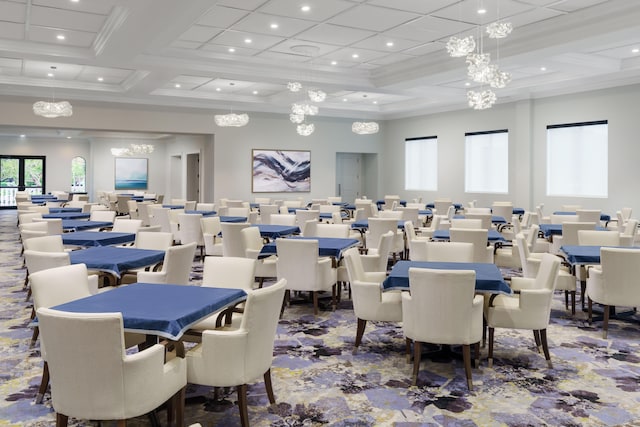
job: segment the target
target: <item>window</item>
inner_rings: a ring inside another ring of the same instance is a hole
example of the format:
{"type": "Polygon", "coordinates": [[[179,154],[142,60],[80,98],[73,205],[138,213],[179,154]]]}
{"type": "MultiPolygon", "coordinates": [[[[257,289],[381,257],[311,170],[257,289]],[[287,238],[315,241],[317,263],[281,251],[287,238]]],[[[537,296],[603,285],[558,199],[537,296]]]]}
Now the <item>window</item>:
{"type": "Polygon", "coordinates": [[[508,193],[508,129],[492,131],[465,133],[465,192],[472,193],[508,193]]]}
{"type": "Polygon", "coordinates": [[[437,191],[437,178],[438,174],[437,161],[437,136],[426,137],[410,138],[405,139],[405,190],[437,191]]]}
{"type": "Polygon", "coordinates": [[[86,192],[86,160],[82,157],[74,157],[72,160],[72,173],[71,192],[75,193],[76,192],[82,193],[86,192]]]}
{"type": "Polygon", "coordinates": [[[608,121],[603,121],[555,125],[547,126],[547,196],[594,197],[608,197],[608,121]]]}

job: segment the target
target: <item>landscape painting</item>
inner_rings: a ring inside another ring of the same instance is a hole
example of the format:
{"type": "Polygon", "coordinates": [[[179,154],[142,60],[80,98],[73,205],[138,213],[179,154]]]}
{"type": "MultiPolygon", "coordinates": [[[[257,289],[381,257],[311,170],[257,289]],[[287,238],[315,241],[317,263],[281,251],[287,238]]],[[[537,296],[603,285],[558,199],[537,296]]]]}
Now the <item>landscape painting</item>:
{"type": "Polygon", "coordinates": [[[144,158],[125,158],[115,157],[115,190],[146,190],[148,187],[148,159],[144,158]]]}
{"type": "Polygon", "coordinates": [[[311,152],[302,150],[253,150],[252,155],[252,192],[310,192],[310,158],[311,152]]]}

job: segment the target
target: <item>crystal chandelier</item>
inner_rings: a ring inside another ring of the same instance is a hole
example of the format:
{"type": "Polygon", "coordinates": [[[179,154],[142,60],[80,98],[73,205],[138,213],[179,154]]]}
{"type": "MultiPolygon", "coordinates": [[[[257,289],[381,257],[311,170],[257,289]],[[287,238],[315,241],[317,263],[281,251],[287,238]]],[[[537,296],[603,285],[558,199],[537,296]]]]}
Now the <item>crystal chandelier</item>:
{"type": "Polygon", "coordinates": [[[490,24],[486,27],[486,31],[490,38],[495,39],[505,38],[512,32],[513,28],[512,24],[507,22],[495,22],[490,24]]]}
{"type": "Polygon", "coordinates": [[[301,83],[297,82],[289,82],[287,85],[288,90],[291,92],[298,92],[300,91],[302,87],[301,83]]]}
{"type": "Polygon", "coordinates": [[[112,155],[117,156],[129,156],[145,154],[151,154],[154,150],[154,146],[151,144],[130,144],[129,148],[111,148],[112,155]]]}
{"type": "Polygon", "coordinates": [[[214,115],[214,120],[217,125],[221,127],[241,127],[247,125],[249,121],[249,116],[246,114],[240,114],[228,113],[230,114],[218,115],[214,115]]]}
{"type": "MultiPolygon", "coordinates": [[[[72,116],[73,113],[72,106],[68,101],[55,102],[55,90],[52,85],[52,97],[51,101],[38,101],[33,104],[33,111],[35,115],[47,118],[68,117],[72,116]]],[[[54,73],[57,67],[51,66],[52,71],[48,76],[54,78],[54,73]]]]}
{"type": "Polygon", "coordinates": [[[317,106],[312,105],[305,102],[306,103],[293,103],[291,109],[292,113],[299,115],[310,115],[312,116],[317,115],[319,110],[317,106]]]}
{"type": "Polygon", "coordinates": [[[482,91],[468,91],[467,94],[468,102],[469,106],[476,110],[480,110],[489,108],[498,100],[494,92],[490,90],[484,90],[482,91]]]}
{"type": "Polygon", "coordinates": [[[302,136],[308,136],[312,134],[314,132],[315,128],[314,124],[312,123],[308,124],[302,123],[298,125],[296,129],[297,133],[302,136]]]}
{"type": "Polygon", "coordinates": [[[327,94],[324,92],[320,90],[308,90],[308,95],[310,100],[314,102],[323,102],[326,98],[327,94]]]}
{"type": "Polygon", "coordinates": [[[447,43],[446,48],[448,52],[451,57],[464,57],[473,52],[476,46],[473,36],[470,36],[462,38],[458,38],[454,36],[455,37],[451,37],[447,43]]]}
{"type": "Polygon", "coordinates": [[[291,122],[295,124],[298,124],[303,122],[305,118],[304,114],[299,114],[291,113],[289,116],[291,122]]]}
{"type": "Polygon", "coordinates": [[[352,132],[360,135],[371,134],[376,134],[379,130],[379,126],[377,122],[353,122],[352,127],[352,132]]]}

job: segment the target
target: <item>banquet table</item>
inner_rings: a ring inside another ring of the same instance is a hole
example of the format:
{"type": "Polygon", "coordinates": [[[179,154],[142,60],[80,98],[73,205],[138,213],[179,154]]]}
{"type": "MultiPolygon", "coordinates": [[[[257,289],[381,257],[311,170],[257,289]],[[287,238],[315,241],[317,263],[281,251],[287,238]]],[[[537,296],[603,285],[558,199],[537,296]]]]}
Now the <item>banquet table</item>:
{"type": "Polygon", "coordinates": [[[220,216],[220,220],[221,222],[238,223],[242,223],[247,221],[247,217],[235,216],[220,216]]]}
{"type": "MultiPolygon", "coordinates": [[[[317,240],[319,244],[319,256],[329,256],[339,260],[342,256],[342,253],[348,249],[359,245],[360,243],[357,239],[343,238],[311,237],[292,236],[287,239],[294,239],[317,240]]],[[[270,255],[277,254],[276,246],[276,242],[274,241],[264,245],[261,251],[260,255],[270,255]]]]}
{"type": "MultiPolygon", "coordinates": [[[[556,211],[552,213],[555,215],[576,215],[578,214],[574,211],[556,211]]],[[[611,216],[607,214],[601,213],[600,217],[600,221],[607,222],[611,220],[611,216]]]]}
{"type": "MultiPolygon", "coordinates": [[[[493,215],[492,216],[492,223],[495,224],[506,224],[507,222],[505,218],[501,216],[493,215]]],[[[456,219],[464,219],[466,218],[465,215],[454,215],[453,218],[456,219]]]]}
{"type": "MultiPolygon", "coordinates": [[[[368,219],[367,219],[355,221],[351,224],[351,228],[353,229],[357,229],[362,230],[368,229],[368,219]]],[[[399,220],[397,225],[398,229],[400,229],[404,230],[404,225],[405,221],[403,220],[399,220]]]]}
{"type": "Polygon", "coordinates": [[[267,224],[256,224],[252,226],[256,226],[259,228],[261,236],[266,238],[273,239],[283,237],[294,234],[299,234],[300,230],[298,226],[275,225],[267,224]]]}
{"type": "Polygon", "coordinates": [[[174,204],[163,204],[162,206],[163,208],[176,209],[184,209],[184,205],[174,204]]]}
{"type": "MultiPolygon", "coordinates": [[[[562,224],[539,224],[539,230],[543,233],[544,237],[550,237],[556,235],[562,235],[562,224]]],[[[600,226],[596,226],[595,230],[603,231],[607,230],[605,228],[600,226]]]]}
{"type": "Polygon", "coordinates": [[[114,223],[106,221],[91,221],[87,220],[67,219],[62,219],[62,226],[64,231],[80,231],[94,229],[98,229],[108,227],[112,227],[114,223]]]}
{"type": "Polygon", "coordinates": [[[78,207],[51,207],[49,208],[49,212],[50,214],[61,213],[80,213],[82,212],[82,208],[78,207]]]}
{"type": "Polygon", "coordinates": [[[98,246],[69,252],[71,264],[77,264],[84,263],[88,269],[103,271],[110,274],[119,279],[122,273],[128,270],[154,265],[164,260],[165,251],[109,246],[98,246]]]}
{"type": "Polygon", "coordinates": [[[246,299],[246,291],[239,289],[219,288],[165,284],[135,283],[52,307],[56,310],[71,312],[93,313],[112,312],[122,312],[124,329],[128,332],[140,333],[175,340],[179,340],[190,327],[213,313],[235,305],[246,299]]]}
{"type": "Polygon", "coordinates": [[[601,246],[591,246],[583,245],[585,246],[573,245],[564,245],[559,248],[565,255],[566,260],[573,266],[578,265],[600,264],[600,250],[601,246]]]}
{"type": "Polygon", "coordinates": [[[199,214],[205,217],[215,216],[217,213],[216,211],[210,210],[185,210],[185,214],[199,214]]]}
{"type": "Polygon", "coordinates": [[[135,241],[136,233],[109,232],[89,231],[77,231],[79,232],[67,233],[63,233],[62,238],[63,244],[67,245],[91,247],[96,246],[103,246],[116,245],[135,241]]]}
{"type": "MultiPolygon", "coordinates": [[[[449,230],[435,230],[432,236],[432,240],[450,240],[450,234],[449,230]]],[[[488,242],[498,242],[505,241],[505,238],[498,231],[494,230],[488,230],[488,242]]]]}
{"type": "Polygon", "coordinates": [[[42,217],[45,218],[54,218],[76,220],[82,220],[90,218],[90,213],[76,212],[58,212],[52,213],[50,209],[50,214],[43,214],[42,217]]]}
{"type": "Polygon", "coordinates": [[[512,294],[512,291],[503,278],[499,268],[495,264],[489,263],[469,263],[447,262],[429,262],[407,261],[398,261],[392,268],[389,275],[382,284],[383,291],[398,290],[409,290],[409,268],[425,268],[455,270],[474,270],[476,273],[476,283],[475,288],[477,292],[497,294],[512,294]]]}

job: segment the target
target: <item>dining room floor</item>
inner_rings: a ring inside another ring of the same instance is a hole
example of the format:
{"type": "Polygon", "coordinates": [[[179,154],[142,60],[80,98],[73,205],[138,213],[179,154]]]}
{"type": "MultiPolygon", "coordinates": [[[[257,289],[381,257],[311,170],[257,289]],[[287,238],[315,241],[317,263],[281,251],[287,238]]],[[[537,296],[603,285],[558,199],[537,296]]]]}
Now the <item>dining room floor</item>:
{"type": "MultiPolygon", "coordinates": [[[[277,403],[270,407],[262,382],[249,386],[249,418],[252,426],[502,426],[640,426],[640,330],[637,321],[612,320],[608,340],[603,340],[599,322],[589,326],[584,313],[580,312],[573,318],[564,308],[564,295],[556,293],[548,333],[553,368],[549,370],[542,355],[536,352],[531,331],[496,330],[494,368],[488,368],[484,348],[480,366],[473,370],[474,391],[467,391],[462,363],[457,357],[431,360],[429,353],[436,348],[428,345],[423,356],[417,387],[411,385],[411,365],[405,360],[405,345],[401,325],[381,322],[369,323],[360,350],[353,352],[356,323],[350,300],[344,298],[334,312],[327,303],[318,316],[314,316],[312,306],[303,301],[286,308],[278,327],[272,369],[273,384],[277,403]]],[[[56,423],[48,392],[42,405],[33,403],[42,368],[38,347],[30,348],[31,331],[28,326],[31,302],[25,301],[24,274],[14,211],[0,211],[0,321],[0,426],[50,426],[56,423]]],[[[220,400],[214,400],[213,389],[189,385],[187,393],[186,425],[198,422],[205,426],[240,426],[234,391],[225,389],[220,400]]],[[[195,262],[192,272],[193,285],[198,285],[202,275],[202,262],[195,262]]],[[[151,426],[151,417],[143,416],[130,421],[128,426],[151,426]]],[[[95,422],[70,419],[71,426],[94,426],[95,422]]],[[[162,425],[167,424],[163,410],[157,414],[162,425]]]]}

